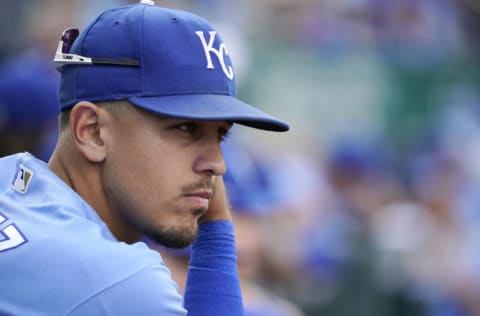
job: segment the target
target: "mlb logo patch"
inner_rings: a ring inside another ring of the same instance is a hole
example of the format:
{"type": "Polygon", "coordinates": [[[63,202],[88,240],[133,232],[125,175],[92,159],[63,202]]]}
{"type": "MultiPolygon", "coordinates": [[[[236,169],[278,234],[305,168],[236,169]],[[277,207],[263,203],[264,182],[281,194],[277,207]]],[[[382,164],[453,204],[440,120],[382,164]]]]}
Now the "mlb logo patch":
{"type": "Polygon", "coordinates": [[[24,194],[27,192],[29,185],[31,182],[33,175],[33,171],[32,171],[24,166],[21,163],[16,173],[15,179],[13,180],[12,184],[12,188],[16,191],[20,193],[24,194]]]}

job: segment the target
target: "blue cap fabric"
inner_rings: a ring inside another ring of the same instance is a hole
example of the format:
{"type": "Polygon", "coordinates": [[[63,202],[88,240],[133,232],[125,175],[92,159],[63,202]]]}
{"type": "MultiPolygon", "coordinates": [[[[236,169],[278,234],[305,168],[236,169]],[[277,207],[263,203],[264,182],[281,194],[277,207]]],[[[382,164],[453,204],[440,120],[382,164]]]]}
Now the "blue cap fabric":
{"type": "Polygon", "coordinates": [[[226,120],[261,129],[276,131],[285,131],[289,129],[288,124],[269,115],[237,99],[235,76],[227,48],[216,31],[202,18],[187,12],[168,9],[146,4],[137,4],[107,10],[103,13],[78,36],[69,52],[91,58],[129,58],[139,61],[140,66],[132,67],[109,65],[63,65],[59,94],[61,109],[68,108],[83,100],[95,102],[102,101],[126,99],[137,106],[161,115],[198,120],[226,120]]]}

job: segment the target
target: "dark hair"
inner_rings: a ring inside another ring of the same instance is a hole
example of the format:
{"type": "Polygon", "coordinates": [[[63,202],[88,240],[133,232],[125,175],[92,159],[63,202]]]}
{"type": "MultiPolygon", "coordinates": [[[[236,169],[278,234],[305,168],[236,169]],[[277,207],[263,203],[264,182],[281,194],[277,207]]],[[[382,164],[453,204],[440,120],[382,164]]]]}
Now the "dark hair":
{"type": "Polygon", "coordinates": [[[61,132],[67,129],[69,125],[70,120],[69,119],[72,107],[68,107],[70,108],[63,109],[59,115],[59,120],[58,118],[59,126],[59,131],[61,132]]]}

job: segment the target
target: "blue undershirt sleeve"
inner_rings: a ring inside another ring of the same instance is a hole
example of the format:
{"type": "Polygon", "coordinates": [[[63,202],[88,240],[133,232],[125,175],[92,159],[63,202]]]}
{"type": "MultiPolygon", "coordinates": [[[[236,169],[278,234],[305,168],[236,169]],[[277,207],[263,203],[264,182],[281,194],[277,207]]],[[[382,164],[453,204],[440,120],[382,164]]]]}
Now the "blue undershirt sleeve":
{"type": "Polygon", "coordinates": [[[202,316],[207,315],[212,316],[221,315],[238,316],[243,315],[243,306],[238,274],[233,222],[228,221],[216,221],[205,223],[200,225],[197,239],[193,245],[184,300],[184,306],[188,311],[188,316],[202,316]]]}

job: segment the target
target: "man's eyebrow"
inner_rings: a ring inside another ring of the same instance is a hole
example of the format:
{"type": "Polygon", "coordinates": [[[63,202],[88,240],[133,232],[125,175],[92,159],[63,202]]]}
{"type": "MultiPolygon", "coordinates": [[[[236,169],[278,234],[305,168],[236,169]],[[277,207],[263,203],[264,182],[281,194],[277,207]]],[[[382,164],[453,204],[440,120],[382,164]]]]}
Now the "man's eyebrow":
{"type": "Polygon", "coordinates": [[[218,130],[225,135],[229,133],[234,123],[230,121],[226,121],[224,122],[228,125],[224,126],[220,126],[218,130]]]}
{"type": "Polygon", "coordinates": [[[220,126],[218,129],[219,131],[224,132],[229,132],[232,126],[233,125],[230,125],[226,126],[220,126]]]}

